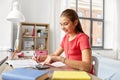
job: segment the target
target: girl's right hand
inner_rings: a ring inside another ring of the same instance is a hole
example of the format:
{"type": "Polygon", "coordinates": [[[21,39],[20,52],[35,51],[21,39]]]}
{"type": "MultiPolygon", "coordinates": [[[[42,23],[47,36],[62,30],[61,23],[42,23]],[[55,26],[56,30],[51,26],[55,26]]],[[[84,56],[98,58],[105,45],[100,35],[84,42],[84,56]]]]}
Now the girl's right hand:
{"type": "Polygon", "coordinates": [[[36,55],[38,56],[35,55],[31,58],[37,62],[37,63],[42,62],[47,58],[47,55],[36,55]]]}

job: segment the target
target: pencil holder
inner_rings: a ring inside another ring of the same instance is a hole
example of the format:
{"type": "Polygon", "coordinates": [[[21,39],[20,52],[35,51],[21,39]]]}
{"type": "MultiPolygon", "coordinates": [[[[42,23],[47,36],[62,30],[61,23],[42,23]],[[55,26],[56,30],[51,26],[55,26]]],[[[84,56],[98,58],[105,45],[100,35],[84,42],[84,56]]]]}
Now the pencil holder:
{"type": "Polygon", "coordinates": [[[47,55],[48,54],[47,50],[37,50],[35,51],[36,55],[47,55]]]}

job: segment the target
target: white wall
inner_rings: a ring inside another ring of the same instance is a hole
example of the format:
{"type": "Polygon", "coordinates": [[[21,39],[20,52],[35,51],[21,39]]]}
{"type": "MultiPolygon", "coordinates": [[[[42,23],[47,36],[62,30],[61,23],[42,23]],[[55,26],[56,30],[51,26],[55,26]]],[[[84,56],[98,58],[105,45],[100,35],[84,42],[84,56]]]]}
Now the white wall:
{"type": "Polygon", "coordinates": [[[0,50],[5,49],[11,48],[12,46],[12,27],[10,22],[9,22],[5,19],[10,11],[11,1],[13,0],[0,0],[0,50]]]}
{"type": "Polygon", "coordinates": [[[21,8],[22,13],[26,16],[25,17],[26,21],[30,22],[34,22],[49,23],[50,21],[50,17],[51,11],[50,13],[51,8],[50,7],[51,1],[49,0],[20,0],[21,8]]]}
{"type": "MultiPolygon", "coordinates": [[[[65,0],[19,0],[19,1],[21,5],[21,10],[24,15],[25,15],[26,21],[27,22],[33,22],[42,23],[46,23],[50,24],[50,52],[52,52],[56,50],[56,49],[59,45],[61,38],[62,35],[60,34],[62,33],[60,29],[59,20],[59,18],[61,11],[67,6],[64,4],[65,0]],[[61,3],[62,2],[64,3],[61,3]]],[[[9,22],[5,20],[4,20],[10,10],[10,5],[12,0],[2,0],[0,3],[0,10],[2,10],[2,14],[1,12],[0,15],[0,26],[4,26],[5,27],[1,27],[0,32],[0,37],[3,37],[3,33],[5,37],[5,38],[2,39],[4,40],[0,40],[0,47],[3,46],[1,47],[5,46],[9,47],[8,44],[12,45],[11,44],[12,39],[11,34],[12,34],[11,32],[11,28],[12,28],[10,24],[10,22],[9,22]],[[8,30],[7,33],[6,35],[6,30],[8,30]],[[3,9],[4,6],[4,10],[1,9],[3,9]],[[8,27],[9,26],[11,27],[8,27]]],[[[105,12],[105,21],[107,18],[107,21],[105,23],[105,43],[104,48],[109,49],[113,49],[114,42],[113,38],[114,34],[114,28],[115,28],[114,24],[112,24],[110,20],[114,17],[114,13],[110,12],[112,13],[105,12]],[[112,14],[112,18],[111,16],[112,14]]],[[[108,8],[112,5],[106,4],[109,6],[105,8],[110,10],[107,11],[112,11],[115,9],[111,8],[108,8]]],[[[17,36],[15,35],[16,31],[17,31],[15,25],[13,30],[14,32],[14,36],[17,36]]],[[[16,38],[14,37],[13,43],[16,38]]],[[[108,1],[110,0],[106,0],[108,1]]]]}

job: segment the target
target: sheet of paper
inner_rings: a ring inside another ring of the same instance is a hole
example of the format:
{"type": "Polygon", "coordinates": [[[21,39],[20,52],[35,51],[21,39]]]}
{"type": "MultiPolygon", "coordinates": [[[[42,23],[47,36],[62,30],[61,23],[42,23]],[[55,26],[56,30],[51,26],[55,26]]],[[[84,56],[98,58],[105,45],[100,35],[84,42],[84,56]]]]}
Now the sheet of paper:
{"type": "Polygon", "coordinates": [[[65,64],[61,62],[55,62],[50,65],[57,67],[65,66],[65,64]]]}
{"type": "MultiPolygon", "coordinates": [[[[55,62],[49,65],[52,65],[50,66],[58,67],[65,66],[65,64],[61,62],[55,62]]],[[[39,63],[42,64],[43,64],[43,62],[39,63]]]]}

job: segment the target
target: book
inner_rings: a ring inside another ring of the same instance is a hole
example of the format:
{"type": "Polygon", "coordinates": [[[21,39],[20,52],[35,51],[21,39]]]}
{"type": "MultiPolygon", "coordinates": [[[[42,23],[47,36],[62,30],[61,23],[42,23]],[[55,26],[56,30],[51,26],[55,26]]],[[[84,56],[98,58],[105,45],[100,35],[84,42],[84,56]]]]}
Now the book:
{"type": "Polygon", "coordinates": [[[48,78],[48,72],[44,70],[40,70],[29,68],[16,68],[7,72],[3,72],[2,75],[2,80],[43,80],[48,78]]]}
{"type": "Polygon", "coordinates": [[[18,60],[7,60],[6,63],[14,68],[18,68],[29,67],[34,67],[39,64],[34,60],[30,59],[21,59],[23,60],[20,59],[18,60]]]}
{"type": "Polygon", "coordinates": [[[52,80],[91,80],[91,78],[88,74],[87,72],[83,71],[54,71],[52,78],[52,80]]]}

